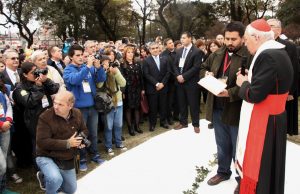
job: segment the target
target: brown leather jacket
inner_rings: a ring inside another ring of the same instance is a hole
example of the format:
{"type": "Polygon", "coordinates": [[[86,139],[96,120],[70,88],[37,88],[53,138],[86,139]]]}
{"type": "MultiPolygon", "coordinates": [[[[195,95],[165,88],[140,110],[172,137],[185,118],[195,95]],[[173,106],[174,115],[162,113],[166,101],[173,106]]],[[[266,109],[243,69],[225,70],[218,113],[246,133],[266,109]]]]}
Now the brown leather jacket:
{"type": "Polygon", "coordinates": [[[87,135],[88,131],[80,111],[75,108],[71,109],[71,114],[69,119],[67,120],[55,114],[53,106],[41,114],[38,122],[36,134],[36,155],[39,156],[49,157],[54,159],[63,160],[69,160],[75,157],[76,152],[76,148],[72,148],[68,149],[67,146],[67,141],[75,132],[79,130],[83,132],[87,135]]]}

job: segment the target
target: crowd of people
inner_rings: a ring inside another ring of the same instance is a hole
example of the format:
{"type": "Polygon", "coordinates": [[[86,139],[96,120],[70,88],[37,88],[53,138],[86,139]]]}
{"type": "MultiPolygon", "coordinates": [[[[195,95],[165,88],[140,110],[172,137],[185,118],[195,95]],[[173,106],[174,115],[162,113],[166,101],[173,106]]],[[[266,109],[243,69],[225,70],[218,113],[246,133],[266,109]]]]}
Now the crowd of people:
{"type": "Polygon", "coordinates": [[[212,186],[229,179],[232,173],[230,166],[233,161],[240,176],[236,178],[238,182],[234,194],[284,194],[284,175],[286,134],[298,135],[298,71],[299,61],[296,46],[288,40],[281,39],[281,22],[276,19],[254,21],[246,27],[241,22],[231,22],[226,26],[223,34],[216,35],[216,39],[207,41],[201,39],[195,40],[190,32],[182,32],[180,40],[173,41],[170,37],[163,40],[159,36],[155,41],[145,45],[138,46],[127,39],[105,42],[88,40],[82,45],[70,43],[67,47],[52,46],[45,50],[33,50],[29,55],[8,48],[0,55],[0,109],[1,113],[0,130],[0,193],[15,193],[6,189],[6,178],[12,179],[16,183],[22,182],[22,178],[17,174],[15,166],[26,167],[34,166],[41,188],[52,194],[59,190],[68,193],[74,193],[76,189],[76,170],[86,171],[90,161],[100,165],[104,162],[98,147],[99,129],[103,129],[104,147],[108,155],[113,156],[115,148],[126,152],[123,134],[123,120],[125,120],[129,135],[134,136],[144,132],[139,123],[148,116],[150,132],[156,131],[158,117],[160,126],[166,129],[173,128],[177,130],[187,128],[189,111],[195,134],[200,133],[200,102],[205,103],[205,118],[210,121],[209,128],[214,128],[217,147],[218,168],[217,174],[209,179],[207,183],[212,186]],[[199,86],[198,81],[208,75],[212,75],[228,86],[217,96],[199,86]],[[141,107],[147,97],[149,112],[144,111],[141,107]],[[105,102],[110,105],[104,109],[101,105],[105,102]],[[246,73],[241,72],[242,67],[246,67],[246,73]],[[260,116],[264,111],[264,121],[260,116]],[[16,165],[12,160],[16,157],[16,165]],[[253,156],[259,160],[253,161],[253,156]]]}

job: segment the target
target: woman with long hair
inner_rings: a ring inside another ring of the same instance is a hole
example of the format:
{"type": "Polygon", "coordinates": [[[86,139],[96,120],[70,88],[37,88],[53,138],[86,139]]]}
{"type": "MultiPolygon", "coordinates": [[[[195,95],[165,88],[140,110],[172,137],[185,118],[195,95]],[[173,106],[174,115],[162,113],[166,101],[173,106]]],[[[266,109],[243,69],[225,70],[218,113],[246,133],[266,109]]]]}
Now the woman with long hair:
{"type": "Polygon", "coordinates": [[[123,113],[123,103],[121,87],[123,89],[126,85],[126,81],[119,69],[119,63],[116,58],[116,54],[114,50],[108,48],[104,50],[104,54],[102,64],[106,71],[106,76],[107,78],[105,82],[101,82],[97,84],[97,87],[100,88],[107,93],[112,97],[112,104],[113,106],[111,110],[103,115],[103,120],[105,125],[104,128],[104,142],[107,153],[111,156],[115,154],[112,147],[114,137],[115,147],[118,148],[122,151],[128,150],[122,142],[123,113]]]}
{"type": "Polygon", "coordinates": [[[212,53],[213,53],[218,50],[221,46],[219,42],[216,40],[212,40],[208,43],[207,48],[207,57],[212,53]]]}
{"type": "Polygon", "coordinates": [[[135,135],[135,131],[139,133],[140,133],[144,132],[139,128],[140,114],[140,107],[141,95],[145,93],[143,85],[143,77],[141,68],[140,64],[136,63],[134,60],[134,54],[135,52],[133,47],[126,47],[124,50],[123,62],[121,64],[121,71],[123,75],[126,80],[126,86],[123,95],[124,104],[125,116],[129,131],[129,135],[133,136],[135,135]],[[132,113],[134,113],[134,120],[132,117],[132,113]]]}
{"type": "Polygon", "coordinates": [[[53,106],[51,95],[56,94],[59,88],[59,85],[50,80],[44,73],[41,73],[35,64],[30,62],[26,62],[21,65],[21,70],[20,77],[21,81],[16,87],[13,93],[13,98],[16,104],[24,107],[25,111],[24,112],[24,121],[26,126],[29,130],[31,136],[33,152],[33,155],[35,155],[35,142],[36,128],[39,115],[45,110],[53,106]]]}
{"type": "Polygon", "coordinates": [[[147,47],[143,45],[142,47],[141,45],[140,52],[140,57],[141,61],[142,61],[147,58],[150,54],[150,53],[147,47]]]}

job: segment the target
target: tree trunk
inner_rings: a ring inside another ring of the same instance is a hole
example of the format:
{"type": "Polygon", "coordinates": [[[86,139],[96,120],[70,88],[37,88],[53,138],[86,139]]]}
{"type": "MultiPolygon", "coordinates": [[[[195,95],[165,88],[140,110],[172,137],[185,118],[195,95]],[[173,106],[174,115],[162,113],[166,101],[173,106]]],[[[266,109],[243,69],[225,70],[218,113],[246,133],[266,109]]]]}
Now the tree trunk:
{"type": "Polygon", "coordinates": [[[94,6],[95,12],[97,16],[99,23],[99,24],[101,28],[102,29],[109,39],[109,40],[116,41],[117,37],[115,32],[109,24],[106,17],[104,16],[103,11],[105,7],[109,1],[109,0],[104,1],[102,0],[101,1],[99,0],[98,1],[96,0],[94,6]]]}
{"type": "Polygon", "coordinates": [[[158,14],[161,22],[161,24],[165,29],[167,33],[167,36],[173,39],[173,41],[175,37],[174,37],[169,25],[164,16],[163,13],[164,8],[170,3],[164,3],[164,4],[162,3],[159,8],[158,10],[158,14]]]}

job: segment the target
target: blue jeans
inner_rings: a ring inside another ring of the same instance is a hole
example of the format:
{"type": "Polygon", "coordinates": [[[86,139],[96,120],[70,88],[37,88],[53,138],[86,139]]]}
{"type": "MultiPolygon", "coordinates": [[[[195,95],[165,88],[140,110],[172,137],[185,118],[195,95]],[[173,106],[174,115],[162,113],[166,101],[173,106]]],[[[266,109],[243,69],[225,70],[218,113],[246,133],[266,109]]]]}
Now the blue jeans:
{"type": "Polygon", "coordinates": [[[5,188],[5,177],[7,165],[7,154],[10,142],[10,130],[5,131],[7,132],[0,132],[0,194],[5,188]]]}
{"type": "Polygon", "coordinates": [[[7,132],[0,132],[0,176],[4,175],[6,172],[7,163],[6,158],[7,160],[7,154],[10,142],[10,130],[5,131],[7,132]]]}
{"type": "Polygon", "coordinates": [[[99,154],[97,145],[98,137],[97,133],[98,129],[98,113],[95,109],[94,107],[88,107],[86,108],[80,108],[80,110],[83,116],[83,118],[88,129],[89,134],[88,137],[88,138],[91,142],[91,144],[89,148],[80,149],[80,160],[86,160],[86,149],[89,149],[89,152],[94,156],[99,154]]]}
{"type": "Polygon", "coordinates": [[[42,172],[44,175],[44,179],[46,187],[46,194],[53,194],[57,193],[57,190],[61,188],[64,193],[71,194],[76,192],[77,186],[76,174],[75,169],[67,170],[63,170],[58,168],[58,167],[52,159],[47,157],[36,157],[36,162],[39,168],[42,172]]]}
{"type": "Polygon", "coordinates": [[[122,105],[112,109],[110,112],[105,115],[104,116],[106,120],[104,131],[104,135],[105,145],[106,149],[112,148],[112,135],[114,131],[115,143],[116,147],[119,147],[122,143],[121,138],[122,134],[123,116],[123,107],[122,105]]]}
{"type": "Polygon", "coordinates": [[[229,177],[230,177],[232,173],[230,169],[231,163],[233,159],[235,162],[236,140],[237,142],[238,127],[236,126],[231,126],[223,123],[221,119],[223,110],[221,109],[214,109],[213,112],[213,124],[215,132],[215,138],[217,146],[218,168],[217,173],[224,176],[229,177]]]}

